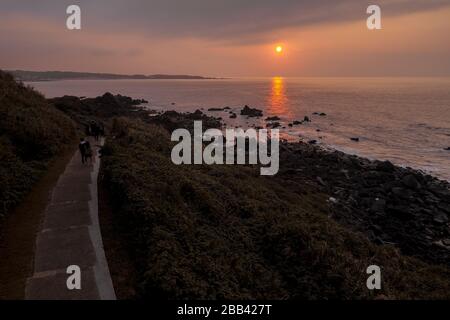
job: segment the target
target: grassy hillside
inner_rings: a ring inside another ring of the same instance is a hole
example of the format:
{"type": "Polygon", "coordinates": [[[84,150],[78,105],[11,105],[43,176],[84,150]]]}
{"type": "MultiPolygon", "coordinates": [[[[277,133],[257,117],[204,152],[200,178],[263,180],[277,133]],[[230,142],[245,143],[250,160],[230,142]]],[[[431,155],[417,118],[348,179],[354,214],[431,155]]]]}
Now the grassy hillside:
{"type": "Polygon", "coordinates": [[[179,299],[295,299],[450,298],[450,273],[448,268],[429,265],[416,259],[403,256],[393,247],[375,245],[362,235],[350,231],[328,217],[328,208],[325,195],[315,192],[305,185],[303,190],[290,190],[276,178],[261,177],[257,168],[232,166],[174,166],[170,159],[171,142],[169,132],[159,125],[121,118],[115,121],[112,134],[115,138],[109,140],[103,151],[102,175],[104,184],[108,189],[114,202],[114,218],[117,227],[124,236],[139,276],[137,291],[142,298],[179,299]],[[381,291],[369,291],[366,287],[366,268],[373,263],[382,267],[383,287],[381,291]]]}
{"type": "Polygon", "coordinates": [[[19,202],[45,170],[49,161],[76,138],[76,132],[73,122],[61,112],[48,104],[45,98],[37,92],[15,81],[11,75],[0,71],[0,209],[0,221],[10,209],[14,207],[19,202]]]}

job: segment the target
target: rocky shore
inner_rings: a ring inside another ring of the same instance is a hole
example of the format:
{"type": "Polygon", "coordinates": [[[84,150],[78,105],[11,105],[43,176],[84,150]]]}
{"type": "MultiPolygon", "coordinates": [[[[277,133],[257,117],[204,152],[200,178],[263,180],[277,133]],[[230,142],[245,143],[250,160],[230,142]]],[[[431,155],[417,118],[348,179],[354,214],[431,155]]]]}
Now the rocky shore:
{"type": "MultiPolygon", "coordinates": [[[[280,180],[284,183],[300,190],[306,185],[328,195],[329,214],[335,221],[363,234],[371,241],[377,244],[391,245],[400,249],[402,253],[419,258],[430,263],[450,264],[450,184],[417,170],[396,166],[388,161],[374,161],[337,151],[326,150],[312,141],[306,142],[282,142],[280,153],[280,171],[274,179],[280,180]]],[[[77,97],[64,97],[49,100],[58,108],[69,114],[82,115],[84,120],[93,115],[104,119],[120,116],[138,118],[150,123],[160,125],[170,131],[182,127],[192,130],[193,120],[202,120],[205,128],[220,128],[224,126],[222,118],[209,116],[200,110],[190,113],[181,113],[174,111],[156,113],[139,108],[139,104],[147,101],[107,93],[103,96],[91,99],[81,99],[77,97]]],[[[254,117],[262,117],[262,111],[246,106],[241,111],[241,116],[254,117]]],[[[268,128],[277,127],[278,117],[266,118],[268,128]]],[[[223,108],[212,108],[207,111],[229,111],[228,107],[223,108]]],[[[316,114],[320,116],[325,116],[324,112],[316,114]]],[[[311,121],[306,116],[304,121],[311,121]]]]}
{"type": "MultiPolygon", "coordinates": [[[[371,241],[377,244],[391,245],[400,249],[403,254],[416,257],[431,263],[450,265],[450,183],[438,179],[421,171],[397,166],[388,161],[375,161],[337,151],[330,151],[310,141],[306,143],[282,142],[280,153],[280,171],[276,178],[288,184],[305,184],[313,187],[329,196],[330,217],[349,228],[362,233],[371,241]]],[[[204,120],[209,128],[219,126],[221,119],[206,116],[198,109],[195,113],[183,114],[171,111],[153,119],[166,126],[170,123],[178,123],[174,127],[179,126],[181,121],[204,120]]],[[[242,111],[244,114],[253,113],[260,115],[259,110],[245,106],[242,111]]],[[[267,121],[276,121],[278,118],[268,118],[267,121]]],[[[275,127],[269,123],[267,127],[275,127]]],[[[326,116],[320,112],[319,116],[326,116]]]]}
{"type": "Polygon", "coordinates": [[[280,171],[277,177],[289,184],[308,184],[329,195],[330,217],[354,230],[364,233],[372,242],[396,246],[406,255],[417,257],[432,263],[450,264],[450,184],[414,169],[398,167],[387,161],[374,161],[336,151],[323,150],[320,146],[301,143],[283,143],[280,155],[280,171]]]}
{"type": "MultiPolygon", "coordinates": [[[[335,151],[325,150],[319,145],[306,142],[280,142],[280,171],[273,177],[260,177],[258,166],[245,165],[235,166],[176,166],[171,162],[170,153],[174,143],[170,141],[170,133],[179,128],[193,129],[194,120],[202,120],[204,128],[225,128],[223,117],[212,117],[200,110],[184,113],[174,111],[158,112],[136,105],[140,100],[106,94],[96,98],[63,97],[49,100],[59,109],[80,123],[94,119],[105,124],[107,133],[106,144],[102,152],[102,182],[111,201],[114,235],[132,257],[130,262],[137,270],[137,296],[150,297],[155,294],[175,299],[192,298],[207,299],[233,298],[302,299],[362,299],[385,298],[428,299],[448,297],[450,284],[449,269],[449,215],[450,197],[449,184],[416,170],[396,166],[389,162],[373,161],[335,151]],[[383,290],[374,295],[366,289],[366,267],[372,264],[381,265],[385,279],[383,290]]],[[[260,110],[244,107],[243,113],[226,108],[207,111],[231,113],[239,117],[261,117],[260,110]]],[[[266,127],[280,120],[268,117],[266,127]]],[[[117,268],[122,270],[125,266],[118,261],[117,268]]]]}

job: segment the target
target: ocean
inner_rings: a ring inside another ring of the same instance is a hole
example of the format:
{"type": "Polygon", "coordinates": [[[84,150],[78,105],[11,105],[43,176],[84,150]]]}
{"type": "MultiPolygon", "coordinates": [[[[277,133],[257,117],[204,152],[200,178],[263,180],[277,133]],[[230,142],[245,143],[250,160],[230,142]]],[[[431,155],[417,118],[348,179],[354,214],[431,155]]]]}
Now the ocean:
{"type": "Polygon", "coordinates": [[[373,159],[389,160],[398,165],[419,169],[443,179],[450,180],[450,150],[446,150],[450,145],[450,78],[253,78],[206,80],[74,80],[27,83],[48,97],[67,95],[94,97],[109,92],[148,100],[150,109],[162,110],[193,111],[198,109],[215,116],[223,118],[227,125],[233,127],[264,126],[266,117],[277,116],[281,118],[281,135],[290,140],[316,140],[326,148],[335,149],[373,159]],[[238,115],[244,105],[264,110],[264,117],[260,119],[249,119],[238,115]],[[228,111],[206,111],[210,108],[223,108],[229,107],[238,114],[237,119],[230,119],[228,111]],[[310,123],[289,127],[288,124],[295,120],[303,120],[306,115],[311,119],[310,123]],[[326,113],[322,117],[314,113],[326,113]],[[350,139],[359,137],[359,142],[350,139]]]}

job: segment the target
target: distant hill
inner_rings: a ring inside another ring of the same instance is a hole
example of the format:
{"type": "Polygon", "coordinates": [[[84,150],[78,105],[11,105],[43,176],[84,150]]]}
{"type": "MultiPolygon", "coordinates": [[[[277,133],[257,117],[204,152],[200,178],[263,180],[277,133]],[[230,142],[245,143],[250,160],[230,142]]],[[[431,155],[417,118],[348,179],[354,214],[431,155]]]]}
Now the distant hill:
{"type": "Polygon", "coordinates": [[[8,71],[17,79],[23,81],[37,81],[72,80],[80,79],[85,80],[109,80],[132,79],[142,79],[140,80],[150,79],[215,79],[206,77],[189,75],[167,75],[163,74],[147,75],[138,74],[134,75],[126,75],[106,73],[92,73],[82,72],[60,71],[33,71],[13,70],[8,71]]]}

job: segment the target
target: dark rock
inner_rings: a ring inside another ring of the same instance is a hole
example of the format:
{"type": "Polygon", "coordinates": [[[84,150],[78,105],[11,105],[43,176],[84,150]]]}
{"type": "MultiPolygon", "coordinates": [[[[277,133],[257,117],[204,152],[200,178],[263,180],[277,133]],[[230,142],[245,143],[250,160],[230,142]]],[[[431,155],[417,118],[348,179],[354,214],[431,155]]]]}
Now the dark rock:
{"type": "Polygon", "coordinates": [[[326,186],[326,184],[321,177],[317,176],[316,179],[319,183],[320,185],[325,186],[326,186]]]}
{"type": "Polygon", "coordinates": [[[406,189],[399,187],[395,187],[392,189],[392,193],[396,196],[400,198],[407,199],[411,197],[412,195],[412,191],[408,189],[406,189]]]}
{"type": "Polygon", "coordinates": [[[358,142],[361,140],[357,137],[353,137],[349,139],[356,142],[358,142]]]}
{"type": "Polygon", "coordinates": [[[293,125],[300,125],[304,122],[296,120],[294,122],[293,120],[293,125]]]}
{"type": "Polygon", "coordinates": [[[441,240],[433,242],[433,246],[434,245],[438,247],[448,250],[450,250],[450,245],[449,245],[445,243],[444,244],[444,240],[441,240]]]}
{"type": "Polygon", "coordinates": [[[308,143],[311,144],[316,144],[317,142],[317,140],[309,140],[308,143]]]}
{"type": "Polygon", "coordinates": [[[412,175],[407,175],[402,178],[402,183],[407,187],[411,189],[416,189],[420,187],[420,185],[416,178],[412,175]]]}
{"type": "Polygon", "coordinates": [[[268,121],[280,121],[281,119],[277,116],[272,116],[274,117],[269,117],[264,120],[268,121]]]}
{"type": "Polygon", "coordinates": [[[385,161],[377,163],[376,168],[381,171],[386,172],[394,172],[395,170],[395,166],[389,161],[385,161]]]}
{"type": "Polygon", "coordinates": [[[233,119],[237,118],[237,115],[234,113],[233,112],[230,116],[231,119],[233,119]]]}
{"type": "Polygon", "coordinates": [[[411,212],[407,206],[405,205],[397,205],[388,207],[387,210],[392,214],[399,218],[399,219],[406,220],[411,218],[412,216],[411,212]]]}
{"type": "Polygon", "coordinates": [[[319,116],[326,116],[327,114],[322,112],[322,113],[319,114],[319,116]]]}
{"type": "Polygon", "coordinates": [[[433,219],[433,221],[439,224],[443,224],[448,222],[448,218],[446,214],[442,213],[435,213],[433,219]]]}
{"type": "Polygon", "coordinates": [[[450,151],[450,147],[446,147],[448,148],[444,148],[444,150],[449,151],[450,151]]]}
{"type": "Polygon", "coordinates": [[[278,122],[273,122],[266,125],[267,128],[272,128],[272,129],[276,128],[281,127],[281,124],[278,122]]]}
{"type": "Polygon", "coordinates": [[[305,116],[303,121],[306,122],[310,122],[310,120],[308,116],[305,116]]]}
{"type": "Polygon", "coordinates": [[[448,203],[439,202],[437,205],[438,208],[443,211],[447,213],[448,214],[450,214],[450,204],[448,203]]]}
{"type": "Polygon", "coordinates": [[[261,117],[263,114],[262,110],[261,110],[254,108],[250,108],[249,106],[245,105],[243,109],[241,111],[241,115],[245,115],[249,117],[261,117]]]}
{"type": "Polygon", "coordinates": [[[383,212],[385,210],[386,202],[384,199],[374,199],[376,200],[372,203],[371,210],[371,211],[376,212],[383,212]]]}

